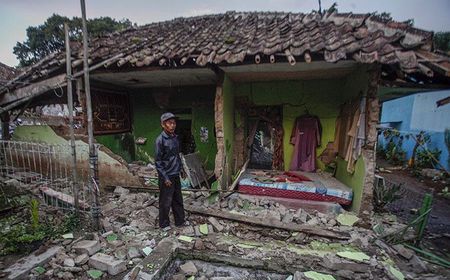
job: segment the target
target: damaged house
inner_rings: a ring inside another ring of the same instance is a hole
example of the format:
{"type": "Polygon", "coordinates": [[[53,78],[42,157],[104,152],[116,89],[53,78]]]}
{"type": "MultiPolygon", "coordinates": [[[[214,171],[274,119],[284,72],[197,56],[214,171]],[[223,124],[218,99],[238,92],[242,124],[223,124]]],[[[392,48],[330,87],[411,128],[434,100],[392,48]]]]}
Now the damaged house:
{"type": "MultiPolygon", "coordinates": [[[[380,88],[398,87],[415,83],[449,83],[448,58],[433,52],[432,33],[414,28],[405,23],[387,21],[370,14],[308,14],[296,13],[228,12],[223,14],[183,18],[155,23],[92,39],[89,46],[90,82],[95,140],[100,146],[98,167],[100,186],[139,186],[143,184],[139,172],[150,172],[155,140],[161,129],[159,119],[162,112],[171,111],[179,117],[177,130],[181,140],[183,154],[197,153],[206,170],[213,170],[221,190],[237,189],[244,193],[326,201],[346,205],[361,216],[371,213],[375,163],[375,151],[379,113],[378,93],[380,88]],[[146,164],[136,174],[127,164],[138,161],[146,164]]],[[[81,45],[73,43],[71,47],[73,76],[67,81],[65,52],[55,53],[28,68],[0,88],[1,121],[8,122],[10,116],[26,112],[37,115],[40,123],[17,127],[11,140],[54,144],[68,143],[67,83],[72,83],[75,89],[75,135],[81,149],[77,149],[77,165],[81,175],[88,169],[86,99],[82,77],[82,63],[83,51],[81,45]]],[[[27,163],[19,158],[8,163],[14,166],[27,163]]],[[[70,153],[58,159],[63,162],[70,162],[70,153]]],[[[28,168],[36,173],[38,169],[31,163],[28,168]]]]}

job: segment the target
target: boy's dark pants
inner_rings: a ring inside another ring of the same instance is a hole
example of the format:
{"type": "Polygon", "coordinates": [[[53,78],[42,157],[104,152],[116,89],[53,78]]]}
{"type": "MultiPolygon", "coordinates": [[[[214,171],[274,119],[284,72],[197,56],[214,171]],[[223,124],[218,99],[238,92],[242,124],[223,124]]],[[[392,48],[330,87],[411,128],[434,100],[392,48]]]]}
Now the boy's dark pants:
{"type": "Polygon", "coordinates": [[[182,197],[180,180],[179,176],[171,176],[169,178],[172,183],[173,184],[169,187],[164,184],[164,178],[159,177],[159,188],[160,192],[159,199],[159,226],[162,228],[166,227],[170,225],[169,215],[171,206],[173,212],[176,226],[179,226],[183,224],[185,220],[185,216],[183,204],[183,197],[182,197]]]}

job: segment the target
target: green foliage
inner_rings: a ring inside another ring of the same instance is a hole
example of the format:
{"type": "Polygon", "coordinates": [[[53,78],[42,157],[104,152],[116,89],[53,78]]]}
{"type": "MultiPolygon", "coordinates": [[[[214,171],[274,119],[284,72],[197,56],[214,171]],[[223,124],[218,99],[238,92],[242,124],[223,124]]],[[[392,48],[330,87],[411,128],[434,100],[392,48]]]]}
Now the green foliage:
{"type": "Polygon", "coordinates": [[[382,181],[378,181],[375,185],[373,190],[374,208],[375,211],[379,212],[383,211],[384,207],[388,204],[393,202],[401,198],[403,193],[402,187],[404,183],[396,184],[386,184],[382,181]]]}
{"type": "Polygon", "coordinates": [[[406,153],[402,147],[405,136],[401,135],[399,131],[395,129],[387,129],[382,132],[384,137],[387,141],[385,147],[377,146],[377,150],[380,156],[384,158],[389,162],[395,165],[403,165],[406,160],[406,153]]]}
{"type": "MultiPolygon", "coordinates": [[[[20,63],[20,66],[28,66],[38,61],[49,54],[60,50],[64,48],[64,24],[66,21],[69,25],[70,32],[69,36],[71,41],[81,41],[82,37],[82,20],[78,17],[69,18],[64,16],[53,14],[41,25],[28,27],[26,31],[27,35],[26,41],[22,42],[17,42],[13,51],[20,63]]],[[[87,27],[90,37],[95,37],[107,33],[123,30],[132,26],[131,20],[125,19],[118,21],[109,17],[101,17],[87,20],[87,27]]]]}
{"type": "Polygon", "coordinates": [[[30,202],[31,223],[32,229],[35,230],[38,228],[39,224],[39,204],[38,200],[34,199],[33,198],[30,202]]]}
{"type": "MultiPolygon", "coordinates": [[[[33,249],[33,244],[39,243],[47,239],[56,238],[60,237],[61,234],[73,231],[78,227],[79,221],[75,215],[72,213],[63,217],[63,223],[59,225],[55,225],[50,223],[40,223],[35,220],[36,217],[34,213],[29,222],[17,222],[18,216],[11,216],[0,221],[0,255],[7,255],[12,253],[25,252],[33,249]]],[[[39,211],[34,209],[40,204],[32,201],[30,204],[31,206],[30,212],[35,213],[39,211]]]]}
{"type": "Polygon", "coordinates": [[[417,150],[415,154],[414,163],[414,168],[435,168],[436,161],[433,159],[439,160],[440,155],[442,151],[436,148],[432,149],[427,149],[426,147],[431,144],[431,139],[430,134],[424,131],[420,131],[415,137],[415,138],[419,144],[419,148],[417,150]]]}
{"type": "Polygon", "coordinates": [[[438,32],[434,34],[433,41],[435,49],[442,50],[440,51],[446,52],[450,52],[450,32],[448,31],[446,32],[438,32]]]}
{"type": "Polygon", "coordinates": [[[417,150],[415,160],[415,167],[420,168],[435,168],[435,161],[433,157],[438,160],[442,151],[436,148],[428,151],[422,148],[417,150]]]}

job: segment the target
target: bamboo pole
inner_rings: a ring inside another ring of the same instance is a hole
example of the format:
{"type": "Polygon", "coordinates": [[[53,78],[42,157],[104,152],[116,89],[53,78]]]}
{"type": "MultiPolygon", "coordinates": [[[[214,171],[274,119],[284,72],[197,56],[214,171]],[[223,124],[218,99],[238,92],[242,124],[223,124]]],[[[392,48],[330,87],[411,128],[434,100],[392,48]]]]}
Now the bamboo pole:
{"type": "Polygon", "coordinates": [[[80,0],[82,16],[83,49],[83,60],[84,82],[84,88],[86,96],[87,118],[88,137],[89,149],[89,173],[88,184],[93,195],[92,209],[93,223],[93,229],[98,231],[99,227],[99,197],[98,178],[96,178],[97,171],[96,169],[98,165],[97,162],[98,159],[94,144],[93,129],[93,125],[92,108],[90,88],[89,72],[88,55],[89,57],[88,48],[88,35],[86,21],[86,15],[85,0],[80,0]]]}
{"type": "Polygon", "coordinates": [[[69,28],[67,23],[64,23],[65,36],[66,58],[67,87],[67,97],[69,116],[69,126],[71,149],[72,163],[72,188],[74,200],[75,214],[79,218],[79,205],[78,188],[77,181],[76,158],[76,151],[74,131],[73,106],[73,98],[72,77],[71,58],[71,54],[69,34],[69,28]]]}

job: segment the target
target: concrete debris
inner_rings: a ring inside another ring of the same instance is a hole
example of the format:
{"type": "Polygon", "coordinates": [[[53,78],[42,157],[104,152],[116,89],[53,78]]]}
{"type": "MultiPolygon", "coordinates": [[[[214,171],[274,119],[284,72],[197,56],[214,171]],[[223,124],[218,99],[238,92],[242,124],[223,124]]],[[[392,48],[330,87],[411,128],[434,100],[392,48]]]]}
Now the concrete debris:
{"type": "Polygon", "coordinates": [[[189,261],[184,264],[180,266],[180,270],[182,271],[184,275],[190,276],[194,276],[196,275],[198,271],[196,267],[192,261],[189,261]]]}
{"type": "Polygon", "coordinates": [[[218,222],[220,221],[217,221],[217,219],[213,217],[209,217],[208,220],[214,228],[216,230],[219,232],[223,231],[224,227],[218,222]]]}
{"type": "Polygon", "coordinates": [[[70,258],[66,258],[64,261],[64,266],[69,267],[73,267],[75,266],[75,262],[74,259],[70,258]]]}
{"type": "Polygon", "coordinates": [[[72,248],[79,254],[87,254],[90,256],[94,254],[100,250],[102,248],[101,247],[100,243],[96,240],[84,240],[77,242],[72,248]]]}
{"type": "Polygon", "coordinates": [[[131,191],[127,189],[119,186],[115,188],[114,193],[115,194],[120,196],[129,194],[130,192],[131,191]]]}
{"type": "Polygon", "coordinates": [[[109,274],[114,275],[118,274],[126,270],[126,265],[125,261],[118,260],[111,256],[102,253],[98,253],[94,255],[89,259],[89,265],[94,268],[103,271],[107,271],[109,274]]]}
{"type": "MultiPolygon", "coordinates": [[[[193,276],[197,279],[288,279],[313,279],[320,273],[339,279],[389,279],[397,271],[387,268],[387,262],[409,279],[429,279],[433,276],[446,275],[442,270],[433,270],[411,250],[401,245],[392,246],[379,239],[382,235],[397,231],[405,226],[392,217],[382,216],[373,218],[372,224],[379,224],[383,228],[382,232],[359,227],[356,216],[346,212],[339,217],[332,205],[320,204],[321,210],[290,207],[291,204],[263,197],[233,194],[215,203],[209,203],[206,192],[198,192],[185,199],[186,209],[193,206],[203,209],[202,213],[188,212],[187,218],[192,225],[174,228],[168,232],[160,232],[158,224],[159,213],[157,199],[152,193],[131,193],[128,189],[116,187],[113,193],[107,193],[102,204],[102,231],[98,233],[89,233],[66,240],[62,238],[54,244],[63,244],[41,264],[45,270],[42,276],[48,279],[89,279],[88,270],[99,270],[104,272],[103,279],[128,271],[116,279],[156,279],[168,269],[172,275],[165,275],[163,279],[188,279],[193,276]],[[219,211],[245,218],[241,221],[213,214],[219,211]],[[271,223],[274,227],[251,223],[252,219],[271,223]],[[184,254],[182,260],[174,260],[175,250],[184,254]],[[195,253],[211,262],[197,261],[195,253]],[[219,266],[213,264],[225,259],[230,262],[219,266]],[[316,235],[319,230],[326,231],[325,235],[316,235]],[[349,218],[350,222],[343,221],[342,216],[349,218]],[[240,267],[254,267],[251,271],[240,267]],[[269,267],[270,272],[259,269],[269,267]],[[315,269],[308,274],[306,268],[315,269]],[[290,268],[291,273],[285,271],[286,266],[290,268]]],[[[19,275],[39,276],[32,269],[35,265],[19,275]]]]}
{"type": "Polygon", "coordinates": [[[87,254],[80,254],[82,255],[78,255],[74,260],[75,264],[76,265],[80,266],[88,262],[89,259],[89,255],[87,254]]]}
{"type": "Polygon", "coordinates": [[[410,249],[406,248],[402,245],[401,244],[397,244],[397,245],[392,246],[397,252],[400,255],[406,259],[409,260],[414,256],[414,251],[410,249]]]}

